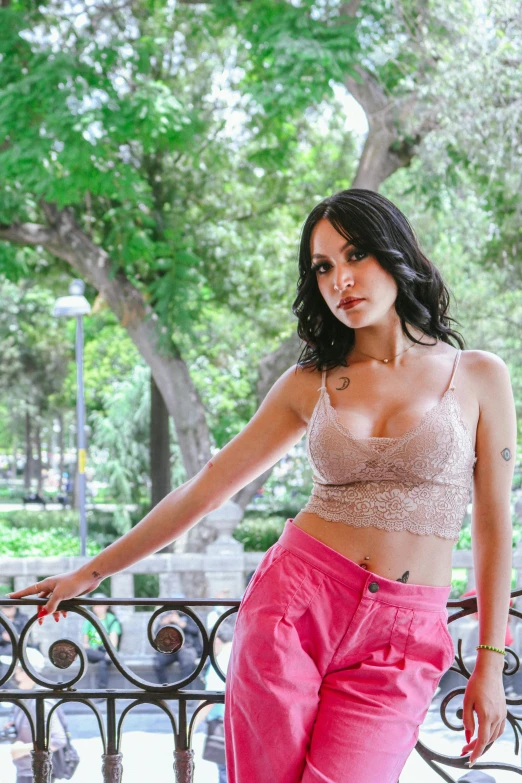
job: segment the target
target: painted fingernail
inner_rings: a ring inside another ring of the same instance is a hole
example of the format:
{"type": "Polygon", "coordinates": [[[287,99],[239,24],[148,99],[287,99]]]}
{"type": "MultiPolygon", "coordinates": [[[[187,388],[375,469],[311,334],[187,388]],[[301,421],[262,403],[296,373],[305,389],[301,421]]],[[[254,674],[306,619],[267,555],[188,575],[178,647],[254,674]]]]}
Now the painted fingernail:
{"type": "Polygon", "coordinates": [[[41,626],[43,622],[43,618],[39,618],[41,619],[38,619],[38,624],[41,626]]]}
{"type": "Polygon", "coordinates": [[[55,621],[58,622],[59,622],[59,616],[54,616],[55,621]]]}
{"type": "Polygon", "coordinates": [[[38,617],[47,615],[48,613],[47,609],[44,607],[40,607],[38,613],[38,617]]]}

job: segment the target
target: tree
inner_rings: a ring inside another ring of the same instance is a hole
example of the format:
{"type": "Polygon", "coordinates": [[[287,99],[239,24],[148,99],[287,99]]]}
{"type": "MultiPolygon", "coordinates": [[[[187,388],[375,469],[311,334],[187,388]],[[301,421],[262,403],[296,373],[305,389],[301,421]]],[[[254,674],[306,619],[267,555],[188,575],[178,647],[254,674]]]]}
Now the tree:
{"type": "MultiPolygon", "coordinates": [[[[53,3],[36,10],[31,3],[16,2],[2,12],[1,137],[0,170],[7,186],[0,204],[0,238],[6,241],[3,265],[13,274],[20,274],[17,246],[43,248],[44,254],[62,269],[71,268],[99,291],[144,357],[174,421],[187,477],[197,472],[211,456],[212,439],[203,404],[184,357],[206,326],[204,316],[209,306],[224,313],[235,306],[273,347],[258,362],[257,405],[278,375],[296,360],[299,349],[291,324],[273,318],[268,299],[273,296],[280,308],[280,285],[277,277],[263,278],[267,261],[256,253],[261,228],[273,233],[265,244],[287,259],[300,222],[309,207],[330,189],[355,185],[374,189],[420,156],[425,164],[433,147],[440,143],[439,158],[448,160],[439,180],[472,168],[476,183],[488,173],[487,163],[477,158],[469,166],[469,142],[456,133],[475,104],[483,73],[473,69],[484,20],[488,23],[492,72],[515,71],[520,51],[512,2],[499,2],[484,10],[471,3],[428,5],[419,2],[273,3],[263,0],[191,5],[142,0],[112,7],[76,4],[74,14],[53,3]],[[359,158],[353,134],[339,133],[331,85],[343,83],[364,108],[370,128],[359,158]],[[452,53],[466,39],[458,54],[458,68],[466,74],[470,91],[455,108],[447,72],[458,73],[452,53]],[[327,102],[335,114],[325,130],[327,142],[318,154],[316,124],[327,102]],[[281,223],[289,233],[278,247],[275,224],[281,223]],[[313,156],[326,166],[319,172],[308,169],[313,156]],[[238,117],[238,128],[230,132],[230,116],[238,117]],[[497,29],[510,41],[498,46],[497,29]]],[[[189,548],[199,549],[215,535],[204,522],[188,533],[189,548]]],[[[266,472],[234,498],[243,508],[268,476],[266,472]]],[[[502,100],[507,104],[516,96],[505,82],[502,100]]],[[[504,144],[501,127],[487,135],[504,144]]]]}
{"type": "Polygon", "coordinates": [[[67,370],[64,358],[67,354],[67,336],[63,325],[51,315],[54,298],[50,292],[28,281],[18,286],[0,277],[0,394],[9,398],[11,420],[16,425],[21,419],[24,423],[26,450],[24,484],[26,489],[30,489],[36,466],[37,491],[42,492],[42,426],[49,423],[55,410],[54,403],[62,389],[67,370]],[[35,448],[37,457],[34,466],[34,454],[35,448]]]}

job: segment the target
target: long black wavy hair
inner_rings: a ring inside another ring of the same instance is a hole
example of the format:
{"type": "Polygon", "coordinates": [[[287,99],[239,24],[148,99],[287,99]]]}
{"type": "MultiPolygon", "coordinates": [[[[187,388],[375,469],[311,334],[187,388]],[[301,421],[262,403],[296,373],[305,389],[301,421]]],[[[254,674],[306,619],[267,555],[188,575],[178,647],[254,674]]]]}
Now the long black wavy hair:
{"type": "Polygon", "coordinates": [[[447,314],[450,301],[450,295],[437,268],[422,253],[414,231],[404,214],[388,199],[376,192],[365,189],[352,188],[337,193],[325,199],[315,206],[304,223],[300,240],[297,296],[291,309],[298,319],[297,334],[306,343],[298,359],[298,365],[321,370],[347,365],[346,358],[354,345],[355,330],[341,323],[331,312],[319,290],[315,273],[311,271],[311,234],[319,220],[326,218],[338,232],[355,246],[375,256],[382,268],[392,275],[398,286],[395,308],[401,322],[403,333],[415,343],[420,343],[408,330],[407,324],[417,327],[426,335],[447,343],[456,342],[462,350],[465,346],[464,338],[449,326],[451,322],[460,323],[447,314]]]}

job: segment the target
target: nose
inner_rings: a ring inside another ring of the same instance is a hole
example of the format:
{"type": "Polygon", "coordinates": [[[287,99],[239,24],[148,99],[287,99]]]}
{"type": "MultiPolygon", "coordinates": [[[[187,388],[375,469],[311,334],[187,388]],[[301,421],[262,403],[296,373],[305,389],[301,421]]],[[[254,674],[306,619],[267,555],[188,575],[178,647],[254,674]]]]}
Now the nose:
{"type": "Polygon", "coordinates": [[[334,284],[339,291],[343,292],[346,287],[351,284],[353,285],[353,275],[351,270],[346,266],[340,266],[337,270],[334,275],[334,284]]]}

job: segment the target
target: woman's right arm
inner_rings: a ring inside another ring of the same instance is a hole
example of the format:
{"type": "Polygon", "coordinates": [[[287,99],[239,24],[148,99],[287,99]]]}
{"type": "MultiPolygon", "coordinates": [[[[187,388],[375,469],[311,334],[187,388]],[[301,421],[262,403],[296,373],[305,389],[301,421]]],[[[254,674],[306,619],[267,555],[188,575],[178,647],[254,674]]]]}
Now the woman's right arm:
{"type": "MultiPolygon", "coordinates": [[[[39,597],[49,597],[45,608],[47,614],[55,613],[61,601],[85,594],[96,588],[103,579],[128,567],[163,548],[196,525],[206,514],[219,507],[244,487],[279,461],[306,433],[306,424],[301,407],[303,403],[302,385],[299,375],[304,371],[293,364],[273,385],[249,423],[192,478],[166,496],[132,529],[84,565],[70,573],[49,577],[39,583],[39,597]]],[[[33,585],[10,594],[9,598],[20,598],[37,593],[33,585]]]]}

